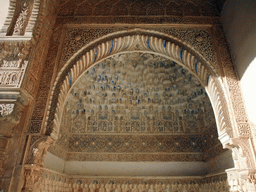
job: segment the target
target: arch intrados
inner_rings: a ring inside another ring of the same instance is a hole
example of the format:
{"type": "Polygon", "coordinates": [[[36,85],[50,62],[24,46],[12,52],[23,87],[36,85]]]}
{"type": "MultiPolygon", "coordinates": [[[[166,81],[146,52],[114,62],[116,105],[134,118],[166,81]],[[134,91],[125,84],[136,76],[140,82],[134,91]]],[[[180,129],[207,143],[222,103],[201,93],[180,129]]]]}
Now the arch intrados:
{"type": "MultiPolygon", "coordinates": [[[[220,138],[220,132],[225,132],[229,139],[232,134],[232,130],[227,130],[227,127],[231,128],[231,124],[230,119],[230,114],[223,113],[223,106],[227,106],[227,102],[223,93],[222,85],[218,77],[219,77],[218,73],[214,70],[210,63],[205,60],[201,55],[194,50],[190,52],[191,48],[187,45],[176,38],[171,39],[173,41],[168,41],[153,35],[157,33],[152,34],[147,31],[147,35],[143,35],[145,30],[136,29],[131,32],[137,32],[133,36],[127,35],[127,32],[123,33],[119,32],[114,35],[120,35],[116,37],[112,34],[106,36],[92,42],[83,48],[70,58],[58,74],[53,87],[51,95],[51,99],[58,97],[58,102],[55,108],[51,102],[49,103],[46,121],[50,127],[50,125],[48,120],[49,114],[54,113],[53,126],[52,131],[48,132],[53,139],[57,139],[63,110],[67,96],[71,89],[84,72],[86,72],[89,68],[102,61],[117,54],[125,53],[134,51],[147,52],[147,53],[160,55],[175,62],[185,68],[197,78],[202,84],[206,90],[213,107],[220,138]],[[141,42],[142,50],[137,50],[131,47],[139,42],[132,41],[127,43],[126,40],[129,38],[138,38],[143,41],[141,42]],[[169,47],[162,47],[168,43],[169,47]],[[142,35],[137,33],[142,31],[142,35]],[[174,44],[176,40],[178,43],[174,44]],[[113,46],[110,48],[110,44],[113,46]],[[179,46],[180,43],[183,46],[179,46]],[[108,55],[108,51],[111,50],[108,55]],[[105,50],[105,52],[100,50],[105,50]],[[115,45],[113,45],[114,41],[115,45]],[[220,101],[224,101],[224,103],[220,101]]],[[[159,36],[163,36],[162,32],[159,36]]],[[[170,39],[169,35],[167,39],[170,39]]]]}
{"type": "MultiPolygon", "coordinates": [[[[196,73],[190,69],[185,65],[178,60],[173,58],[171,58],[167,56],[160,53],[145,51],[129,51],[127,52],[122,52],[116,53],[114,54],[101,59],[94,63],[90,66],[84,71],[81,74],[72,85],[69,90],[67,94],[67,95],[69,94],[71,90],[79,80],[85,73],[96,65],[100,63],[109,58],[113,57],[117,55],[126,54],[135,52],[138,53],[147,53],[160,56],[172,61],[173,61],[179,65],[181,66],[188,71],[197,78],[197,79],[202,85],[205,89],[205,82],[198,78],[196,73]]],[[[66,100],[68,98],[65,98],[65,102],[66,100]]]]}

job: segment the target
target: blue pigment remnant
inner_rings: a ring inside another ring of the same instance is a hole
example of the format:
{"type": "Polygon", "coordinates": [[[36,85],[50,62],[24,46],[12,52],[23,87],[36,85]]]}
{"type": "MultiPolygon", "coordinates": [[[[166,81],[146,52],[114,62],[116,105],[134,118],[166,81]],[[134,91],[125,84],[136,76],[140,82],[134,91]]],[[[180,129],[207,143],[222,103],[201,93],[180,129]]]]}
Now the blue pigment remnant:
{"type": "Polygon", "coordinates": [[[97,55],[97,48],[95,46],[95,56],[94,61],[96,61],[97,55]]]}
{"type": "Polygon", "coordinates": [[[182,63],[183,61],[182,55],[183,49],[184,48],[181,48],[180,53],[180,57],[182,63]]]}
{"type": "Polygon", "coordinates": [[[151,49],[152,50],[149,43],[149,38],[147,38],[147,44],[150,50],[151,49]]]}
{"type": "Polygon", "coordinates": [[[111,46],[109,54],[111,54],[113,47],[113,40],[111,40],[111,46]]]}
{"type": "Polygon", "coordinates": [[[207,86],[208,86],[210,74],[207,78],[207,86]]]}

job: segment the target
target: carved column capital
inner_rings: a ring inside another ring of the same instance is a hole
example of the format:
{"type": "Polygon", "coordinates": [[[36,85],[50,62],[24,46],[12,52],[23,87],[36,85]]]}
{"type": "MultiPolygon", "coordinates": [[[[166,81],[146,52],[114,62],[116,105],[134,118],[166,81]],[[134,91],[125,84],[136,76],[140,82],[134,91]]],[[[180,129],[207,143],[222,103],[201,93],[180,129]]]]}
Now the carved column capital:
{"type": "Polygon", "coordinates": [[[38,185],[41,181],[43,177],[40,177],[41,170],[43,167],[43,161],[48,149],[55,141],[56,140],[54,140],[48,136],[37,136],[38,139],[34,141],[31,145],[29,149],[29,154],[28,152],[29,157],[27,160],[26,164],[24,167],[24,182],[23,186],[22,191],[34,191],[34,189],[37,189],[38,185]]]}
{"type": "Polygon", "coordinates": [[[29,164],[34,166],[43,167],[43,160],[46,154],[49,147],[54,144],[55,140],[54,140],[49,136],[35,136],[36,140],[32,142],[29,148],[28,159],[26,160],[26,164],[29,164]]]}
{"type": "Polygon", "coordinates": [[[255,184],[256,182],[255,177],[256,179],[255,173],[255,169],[239,169],[234,168],[226,170],[228,181],[230,187],[230,191],[232,192],[241,191],[253,192],[256,190],[256,186],[255,184]]]}
{"type": "Polygon", "coordinates": [[[255,153],[252,138],[250,137],[238,137],[240,138],[235,138],[229,139],[229,140],[226,144],[225,142],[224,148],[230,149],[232,152],[233,157],[236,170],[237,169],[254,169],[255,167],[255,153]]]}

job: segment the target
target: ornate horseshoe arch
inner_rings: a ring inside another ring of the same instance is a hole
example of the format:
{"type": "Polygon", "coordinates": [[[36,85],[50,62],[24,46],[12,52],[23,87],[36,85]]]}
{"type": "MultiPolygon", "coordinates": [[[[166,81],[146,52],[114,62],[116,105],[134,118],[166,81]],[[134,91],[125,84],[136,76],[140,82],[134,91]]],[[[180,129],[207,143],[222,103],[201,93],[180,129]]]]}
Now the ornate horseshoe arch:
{"type": "MultiPolygon", "coordinates": [[[[174,61],[188,70],[202,83],[209,97],[213,107],[220,141],[224,147],[235,146],[231,140],[238,133],[234,117],[232,117],[232,109],[230,109],[231,104],[229,104],[228,96],[224,93],[225,87],[220,76],[214,67],[201,55],[192,48],[187,45],[176,38],[157,32],[149,31],[138,29],[133,30],[124,32],[119,32],[104,37],[86,46],[73,56],[59,72],[53,86],[47,111],[47,115],[44,126],[45,131],[53,140],[57,140],[66,98],[73,85],[86,70],[95,64],[113,55],[128,52],[146,52],[160,55],[174,61]]],[[[247,163],[248,166],[253,167],[251,163],[247,163]]]]}

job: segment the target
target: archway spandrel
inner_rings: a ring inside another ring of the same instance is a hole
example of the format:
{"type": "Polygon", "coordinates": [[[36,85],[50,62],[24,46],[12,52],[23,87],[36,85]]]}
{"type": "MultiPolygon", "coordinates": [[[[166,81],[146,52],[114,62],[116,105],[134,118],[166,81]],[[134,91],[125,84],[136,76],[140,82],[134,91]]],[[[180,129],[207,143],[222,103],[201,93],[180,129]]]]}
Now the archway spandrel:
{"type": "MultiPolygon", "coordinates": [[[[216,63],[217,63],[216,57],[214,51],[210,34],[209,29],[185,29],[175,28],[161,27],[155,28],[149,27],[146,25],[141,29],[141,32],[145,31],[147,36],[149,31],[155,35],[152,36],[159,36],[161,40],[161,34],[166,37],[162,38],[165,39],[168,35],[174,40],[178,40],[176,43],[180,42],[184,47],[185,43],[189,48],[194,49],[201,55],[209,62],[211,62],[213,66],[217,67],[216,63]]],[[[88,45],[92,42],[96,43],[95,39],[98,41],[104,37],[108,39],[112,39],[116,38],[110,34],[119,34],[123,36],[126,35],[133,35],[137,33],[128,32],[133,30],[132,28],[128,30],[126,26],[114,27],[116,28],[103,26],[100,28],[93,27],[87,28],[69,28],[66,32],[65,41],[63,49],[63,53],[61,57],[60,63],[60,67],[64,66],[65,63],[75,54],[85,46],[83,45],[88,45]]],[[[140,28],[140,26],[137,27],[140,28]]]]}

